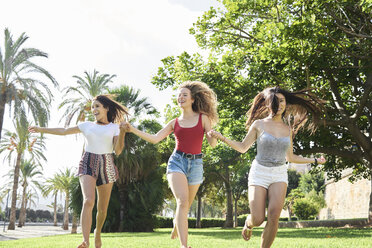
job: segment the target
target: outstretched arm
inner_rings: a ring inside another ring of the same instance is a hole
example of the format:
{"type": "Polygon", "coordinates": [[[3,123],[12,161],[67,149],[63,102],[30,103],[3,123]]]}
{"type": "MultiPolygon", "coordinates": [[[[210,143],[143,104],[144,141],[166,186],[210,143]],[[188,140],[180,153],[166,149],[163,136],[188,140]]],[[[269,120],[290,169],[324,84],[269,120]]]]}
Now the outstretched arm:
{"type": "Polygon", "coordinates": [[[326,159],[322,156],[319,158],[318,159],[314,158],[307,158],[297,155],[296,156],[293,152],[293,142],[292,133],[291,131],[290,138],[290,146],[288,149],[286,153],[286,159],[288,162],[300,164],[304,164],[313,163],[316,161],[316,163],[320,164],[324,164],[326,161],[326,159]]]}
{"type": "Polygon", "coordinates": [[[131,132],[141,138],[151,143],[156,144],[165,138],[170,134],[172,133],[173,129],[173,125],[175,120],[172,120],[162,129],[156,134],[149,134],[138,129],[134,127],[129,123],[127,122],[125,123],[126,129],[127,132],[131,132]]]}
{"type": "Polygon", "coordinates": [[[207,140],[211,147],[215,147],[217,143],[217,138],[210,135],[209,132],[210,131],[212,130],[211,123],[211,122],[208,116],[203,114],[202,117],[202,119],[204,131],[206,134],[206,136],[207,140]]]}
{"type": "Polygon", "coordinates": [[[250,127],[247,134],[243,140],[242,142],[232,140],[227,138],[220,133],[213,130],[212,129],[208,134],[224,142],[232,148],[241,153],[245,153],[252,145],[255,141],[256,140],[258,131],[257,126],[258,125],[256,121],[250,126],[250,127]]]}
{"type": "Polygon", "coordinates": [[[48,128],[44,127],[30,126],[29,128],[28,126],[28,131],[32,133],[44,133],[58,135],[63,135],[76,134],[81,132],[79,128],[77,126],[68,128],[48,128]]]}

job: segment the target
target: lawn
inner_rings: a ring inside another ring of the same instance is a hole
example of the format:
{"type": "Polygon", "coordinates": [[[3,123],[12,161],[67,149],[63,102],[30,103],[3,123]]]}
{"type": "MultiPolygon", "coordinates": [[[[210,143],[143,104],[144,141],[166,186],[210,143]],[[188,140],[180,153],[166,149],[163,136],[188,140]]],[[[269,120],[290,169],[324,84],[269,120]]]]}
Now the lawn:
{"type": "MultiPolygon", "coordinates": [[[[276,240],[274,242],[273,248],[311,248],[315,247],[334,248],[368,248],[372,247],[372,229],[350,229],[346,228],[342,229],[326,228],[307,228],[301,229],[283,228],[279,230],[276,240]]],[[[252,239],[246,243],[240,236],[241,228],[232,229],[210,228],[204,229],[190,229],[189,245],[195,248],[220,248],[259,247],[260,237],[263,228],[254,229],[252,239]]],[[[179,247],[178,240],[170,240],[169,236],[171,229],[158,229],[152,233],[109,233],[103,234],[103,247],[118,248],[122,247],[129,248],[144,248],[155,247],[160,248],[179,247]]],[[[75,235],[64,235],[9,241],[4,241],[0,242],[0,247],[14,248],[18,247],[41,248],[59,248],[76,247],[81,240],[81,234],[75,235]]]]}

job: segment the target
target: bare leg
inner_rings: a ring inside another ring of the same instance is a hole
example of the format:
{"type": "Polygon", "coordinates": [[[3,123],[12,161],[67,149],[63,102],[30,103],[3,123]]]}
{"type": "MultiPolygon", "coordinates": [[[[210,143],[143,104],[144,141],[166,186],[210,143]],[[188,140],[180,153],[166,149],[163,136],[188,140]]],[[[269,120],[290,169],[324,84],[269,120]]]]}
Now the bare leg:
{"type": "Polygon", "coordinates": [[[92,223],[92,210],[94,206],[95,200],[95,193],[96,179],[93,177],[88,175],[84,175],[79,178],[82,191],[83,195],[83,206],[81,214],[81,222],[83,238],[83,243],[77,247],[82,248],[89,247],[89,236],[92,223]]]}
{"type": "Polygon", "coordinates": [[[267,195],[267,191],[264,187],[252,185],[253,186],[249,186],[248,191],[250,213],[251,213],[247,218],[245,222],[245,224],[242,231],[242,235],[243,239],[247,241],[251,238],[252,232],[252,228],[258,226],[260,226],[263,222],[265,218],[265,206],[267,195]]]}
{"type": "MultiPolygon", "coordinates": [[[[189,203],[188,210],[189,210],[195,198],[197,192],[199,188],[200,184],[196,185],[189,185],[189,203]]],[[[177,228],[176,223],[175,225],[175,220],[174,218],[173,225],[173,229],[171,233],[171,239],[174,239],[178,237],[177,228]]]]}
{"type": "Polygon", "coordinates": [[[277,233],[280,214],[283,208],[286,194],[287,184],[283,182],[277,182],[279,183],[274,183],[269,186],[268,193],[268,198],[269,202],[268,209],[267,223],[262,234],[261,239],[261,248],[267,248],[271,247],[277,233]]]}
{"type": "Polygon", "coordinates": [[[96,223],[96,227],[94,231],[95,241],[95,247],[97,248],[101,248],[102,244],[101,239],[101,230],[105,221],[107,214],[107,210],[112,189],[113,183],[111,183],[107,184],[101,185],[97,187],[97,208],[96,223]]]}
{"type": "MultiPolygon", "coordinates": [[[[181,173],[174,172],[167,175],[170,187],[175,197],[177,202],[177,206],[175,218],[175,223],[177,227],[178,236],[180,237],[181,248],[187,248],[188,224],[187,215],[189,208],[189,187],[186,176],[181,173]]],[[[193,190],[197,187],[200,185],[194,185],[193,190]]],[[[193,194],[195,198],[195,193],[193,193],[193,194]]]]}

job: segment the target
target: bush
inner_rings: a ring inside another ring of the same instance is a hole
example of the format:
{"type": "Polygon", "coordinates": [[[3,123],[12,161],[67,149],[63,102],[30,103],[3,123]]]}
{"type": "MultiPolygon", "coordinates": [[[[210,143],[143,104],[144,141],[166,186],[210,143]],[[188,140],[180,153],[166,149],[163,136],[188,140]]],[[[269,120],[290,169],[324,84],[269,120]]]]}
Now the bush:
{"type": "Polygon", "coordinates": [[[293,211],[296,216],[301,220],[308,220],[314,218],[318,213],[318,209],[317,205],[308,199],[304,198],[302,198],[296,200],[293,206],[293,211]]]}

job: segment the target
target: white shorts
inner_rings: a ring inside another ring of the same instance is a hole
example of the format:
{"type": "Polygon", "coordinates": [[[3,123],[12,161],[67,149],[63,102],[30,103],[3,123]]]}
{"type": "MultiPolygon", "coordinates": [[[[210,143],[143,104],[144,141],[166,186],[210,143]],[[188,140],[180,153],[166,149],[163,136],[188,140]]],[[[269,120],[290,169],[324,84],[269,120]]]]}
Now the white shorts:
{"type": "Polygon", "coordinates": [[[288,186],[288,179],[287,168],[286,164],[279,166],[273,167],[269,167],[261,165],[255,160],[252,163],[249,174],[248,179],[248,186],[261,186],[267,189],[272,183],[281,182],[285,182],[288,186]]]}

